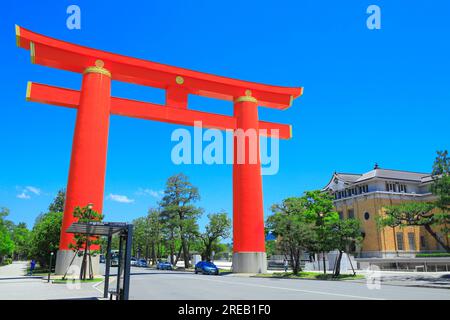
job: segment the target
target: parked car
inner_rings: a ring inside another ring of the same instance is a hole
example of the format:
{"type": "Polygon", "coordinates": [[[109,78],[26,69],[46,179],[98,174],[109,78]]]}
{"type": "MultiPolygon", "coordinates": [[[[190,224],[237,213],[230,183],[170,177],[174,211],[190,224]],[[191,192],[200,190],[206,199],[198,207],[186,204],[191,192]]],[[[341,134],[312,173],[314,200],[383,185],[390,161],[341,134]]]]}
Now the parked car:
{"type": "Polygon", "coordinates": [[[171,263],[167,261],[161,261],[157,263],[157,269],[160,270],[173,270],[173,267],[171,263]]]}
{"type": "Polygon", "coordinates": [[[146,260],[144,259],[139,259],[136,264],[137,267],[147,267],[148,265],[146,260]]]}
{"type": "Polygon", "coordinates": [[[195,266],[195,273],[201,272],[204,274],[211,274],[218,275],[219,273],[219,269],[214,263],[207,261],[199,261],[195,266]]]}
{"type": "Polygon", "coordinates": [[[132,266],[136,266],[137,262],[137,259],[135,257],[131,257],[131,260],[130,265],[132,266]]]}

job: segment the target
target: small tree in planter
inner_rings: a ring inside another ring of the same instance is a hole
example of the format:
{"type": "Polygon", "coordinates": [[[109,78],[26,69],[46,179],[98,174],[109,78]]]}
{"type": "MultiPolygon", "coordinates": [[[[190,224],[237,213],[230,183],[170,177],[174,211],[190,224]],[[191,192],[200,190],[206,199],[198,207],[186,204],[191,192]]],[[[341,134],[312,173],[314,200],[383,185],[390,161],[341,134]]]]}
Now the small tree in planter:
{"type": "MultiPolygon", "coordinates": [[[[74,256],[70,264],[68,269],[69,269],[77,255],[83,257],[81,267],[79,278],[81,280],[86,280],[87,271],[89,271],[89,279],[93,279],[92,256],[101,252],[98,250],[91,250],[90,245],[100,245],[100,238],[97,236],[76,233],[74,236],[74,243],[69,244],[69,248],[74,251],[74,256]]],[[[78,219],[78,222],[83,223],[94,222],[94,221],[98,222],[103,220],[103,215],[92,209],[92,204],[89,204],[85,207],[77,207],[74,209],[73,216],[78,219]]],[[[67,271],[63,278],[64,280],[67,274],[67,271]]]]}

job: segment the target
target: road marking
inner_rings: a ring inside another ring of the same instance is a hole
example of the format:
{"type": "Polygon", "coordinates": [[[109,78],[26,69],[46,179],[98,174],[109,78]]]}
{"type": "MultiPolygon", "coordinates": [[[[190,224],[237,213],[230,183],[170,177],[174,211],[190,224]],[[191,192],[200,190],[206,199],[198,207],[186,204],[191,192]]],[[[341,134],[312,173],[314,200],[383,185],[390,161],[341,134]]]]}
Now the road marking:
{"type": "MultiPolygon", "coordinates": [[[[362,299],[373,300],[386,300],[382,298],[377,298],[362,296],[350,295],[344,294],[334,293],[319,291],[307,290],[291,288],[271,286],[255,284],[251,284],[242,282],[235,281],[235,282],[231,281],[231,282],[220,280],[211,279],[199,277],[195,277],[195,279],[214,282],[229,284],[242,285],[256,287],[273,289],[293,291],[300,292],[318,294],[323,295],[338,296],[342,297],[362,299]]],[[[194,277],[188,277],[186,276],[173,274],[169,276],[173,277],[191,279],[194,277]]],[[[133,279],[137,280],[136,278],[133,279]]],[[[147,279],[149,278],[144,278],[147,279]]]]}

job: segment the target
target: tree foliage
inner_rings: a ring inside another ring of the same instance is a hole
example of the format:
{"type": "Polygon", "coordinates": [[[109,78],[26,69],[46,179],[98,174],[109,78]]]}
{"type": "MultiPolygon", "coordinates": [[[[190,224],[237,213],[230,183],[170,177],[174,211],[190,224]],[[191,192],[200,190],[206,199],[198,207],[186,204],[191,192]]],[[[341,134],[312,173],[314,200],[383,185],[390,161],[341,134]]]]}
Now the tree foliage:
{"type": "Polygon", "coordinates": [[[36,259],[42,267],[46,267],[48,264],[48,258],[51,252],[55,252],[58,250],[60,237],[63,212],[48,212],[50,213],[43,214],[37,219],[31,233],[30,246],[30,257],[36,259]]]}
{"type": "MultiPolygon", "coordinates": [[[[95,235],[91,235],[78,233],[74,233],[74,242],[69,244],[69,248],[74,252],[74,257],[81,252],[83,257],[80,272],[80,278],[85,280],[88,273],[91,280],[94,277],[92,265],[92,255],[99,253],[99,250],[92,250],[91,246],[100,246],[100,237],[95,235]]],[[[103,215],[94,210],[88,205],[84,207],[77,206],[74,210],[73,215],[77,220],[77,222],[84,223],[99,221],[103,221],[103,215]]]]}
{"type": "Polygon", "coordinates": [[[65,189],[62,189],[58,191],[56,196],[52,202],[49,206],[48,211],[51,212],[64,212],[65,201],[66,193],[65,189]]]}
{"type": "Polygon", "coordinates": [[[219,213],[213,213],[208,215],[209,221],[205,228],[205,232],[200,235],[202,246],[201,256],[203,261],[204,260],[210,261],[212,257],[212,252],[217,253],[217,248],[219,244],[219,240],[228,238],[230,236],[231,226],[231,220],[225,212],[221,212],[219,213]]]}
{"type": "MultiPolygon", "coordinates": [[[[200,196],[197,188],[190,183],[188,177],[181,173],[176,175],[169,177],[166,184],[163,197],[160,204],[161,208],[161,213],[160,215],[164,230],[167,232],[167,241],[170,247],[171,259],[176,252],[176,238],[180,240],[182,246],[178,249],[177,260],[182,251],[185,268],[190,268],[189,257],[189,240],[198,236],[198,229],[197,220],[203,211],[192,203],[199,200],[200,196]]],[[[170,261],[175,265],[177,261],[170,261]]]]}
{"type": "Polygon", "coordinates": [[[301,270],[301,257],[304,251],[311,249],[316,240],[316,235],[314,231],[314,225],[310,218],[306,212],[305,202],[305,198],[289,198],[282,201],[282,203],[273,205],[271,209],[274,214],[267,218],[266,226],[269,231],[278,238],[278,247],[289,259],[295,275],[301,270]]]}
{"type": "Polygon", "coordinates": [[[424,227],[427,232],[448,252],[450,252],[450,248],[433,228],[433,227],[441,225],[443,213],[436,213],[432,211],[436,209],[435,203],[417,202],[409,202],[385,207],[386,215],[384,216],[380,216],[377,220],[378,227],[387,227],[385,226],[394,227],[419,226],[424,227]]]}
{"type": "Polygon", "coordinates": [[[450,252],[450,246],[448,245],[450,218],[450,159],[447,151],[438,151],[433,166],[432,174],[433,182],[431,188],[432,193],[437,197],[436,201],[432,202],[416,202],[404,203],[397,205],[385,207],[386,215],[377,219],[377,223],[379,227],[383,227],[390,226],[390,227],[421,226],[448,252],[450,252]]]}

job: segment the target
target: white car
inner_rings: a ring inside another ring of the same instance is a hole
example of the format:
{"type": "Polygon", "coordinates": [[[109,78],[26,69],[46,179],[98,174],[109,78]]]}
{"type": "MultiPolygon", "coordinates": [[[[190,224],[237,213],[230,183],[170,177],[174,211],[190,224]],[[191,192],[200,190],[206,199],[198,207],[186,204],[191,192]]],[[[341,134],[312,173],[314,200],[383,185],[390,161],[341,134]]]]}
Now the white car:
{"type": "Polygon", "coordinates": [[[131,259],[130,265],[132,266],[136,266],[137,262],[137,259],[133,257],[131,259]]]}

